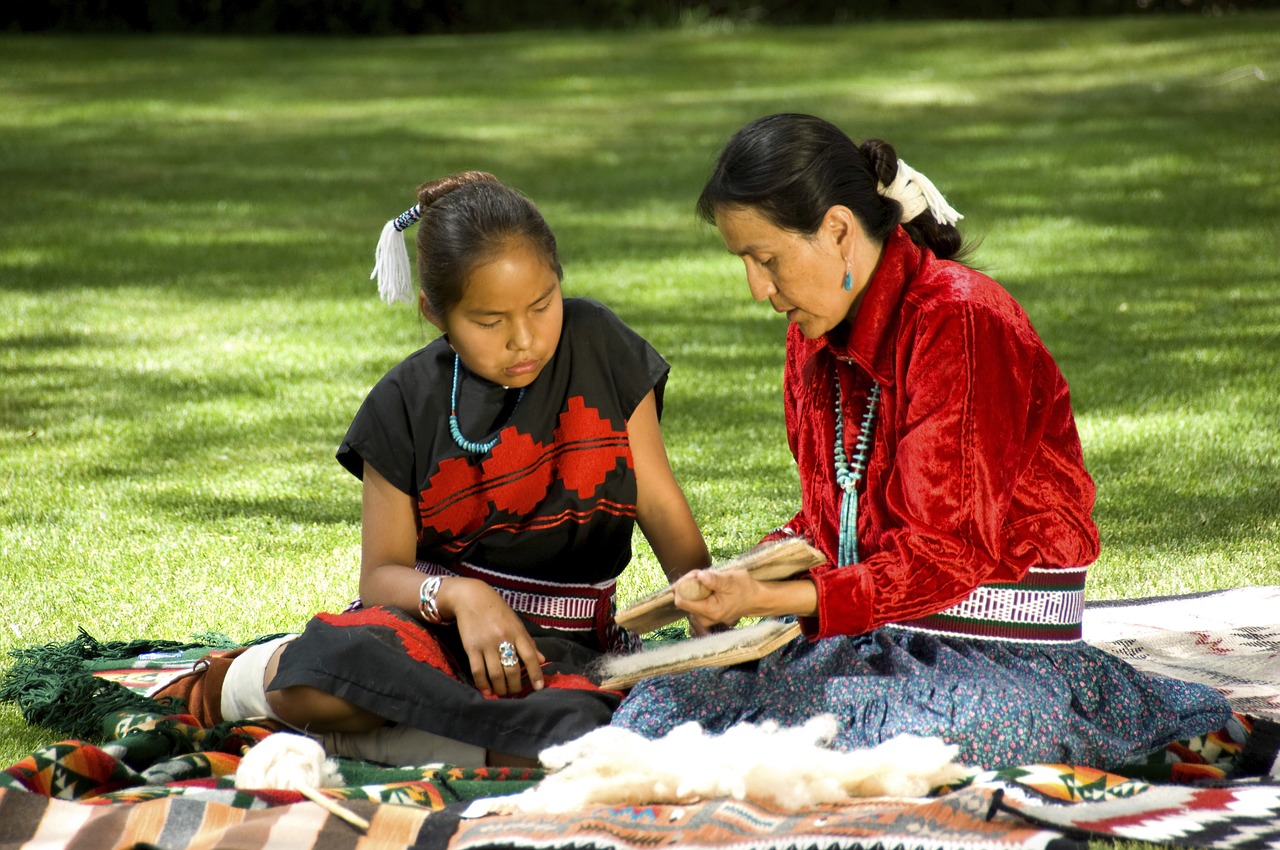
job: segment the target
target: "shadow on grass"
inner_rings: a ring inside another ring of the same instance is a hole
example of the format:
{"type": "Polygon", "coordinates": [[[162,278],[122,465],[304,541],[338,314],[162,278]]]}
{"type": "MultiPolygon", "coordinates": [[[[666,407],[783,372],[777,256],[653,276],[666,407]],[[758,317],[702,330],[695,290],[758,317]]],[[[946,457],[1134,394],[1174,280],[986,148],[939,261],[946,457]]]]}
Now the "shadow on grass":
{"type": "Polygon", "coordinates": [[[267,519],[277,523],[292,523],[304,528],[323,525],[346,527],[359,523],[359,483],[354,480],[351,489],[340,497],[315,497],[291,496],[244,498],[200,494],[162,494],[148,497],[148,504],[177,518],[204,522],[253,518],[267,519]]]}
{"type": "MultiPolygon", "coordinates": [[[[272,302],[321,298],[339,308],[371,297],[368,269],[381,223],[409,205],[417,181],[470,166],[490,169],[537,200],[561,239],[571,292],[582,278],[675,364],[666,429],[687,476],[710,482],[778,481],[777,464],[787,460],[781,425],[782,324],[749,297],[717,234],[694,219],[692,205],[720,145],[742,122],[772,111],[821,113],[855,134],[888,137],[906,159],[930,174],[989,240],[976,259],[1021,300],[1069,379],[1079,413],[1108,419],[1148,411],[1210,409],[1235,396],[1259,415],[1280,414],[1263,386],[1280,370],[1273,201],[1258,166],[1279,130],[1273,84],[1206,85],[1212,57],[1246,34],[1243,26],[1170,28],[1128,21],[1102,32],[1085,24],[875,28],[872,38],[855,28],[711,39],[680,35],[551,39],[515,37],[329,43],[323,63],[307,41],[252,42],[156,39],[142,56],[128,41],[90,40],[97,75],[69,66],[59,51],[24,41],[22,91],[51,110],[48,120],[0,132],[6,163],[6,251],[0,261],[3,292],[38,299],[156,291],[196,311],[264,304],[255,320],[270,325],[272,302]],[[688,258],[722,257],[736,286],[686,279],[659,291],[607,287],[613,268],[633,276],[688,258]],[[75,239],[48,220],[52,205],[77,212],[75,239]],[[793,80],[759,72],[764,66],[795,69],[793,80]],[[1091,64],[1073,61],[1075,41],[1091,64]]],[[[15,431],[102,416],[123,435],[104,474],[175,461],[211,466],[228,446],[255,450],[247,435],[326,458],[354,410],[281,409],[277,386],[298,378],[269,370],[255,377],[210,373],[193,386],[183,377],[122,369],[134,340],[109,328],[86,342],[69,333],[19,334],[0,341],[0,425],[15,431]],[[166,418],[219,400],[241,410],[177,423],[166,418]],[[62,351],[80,363],[30,366],[31,355],[62,351]]],[[[1107,450],[1093,453],[1106,475],[1148,463],[1168,476],[1168,458],[1107,450]]],[[[1153,533],[1174,536],[1195,517],[1176,508],[1153,520],[1153,533]]],[[[216,513],[289,508],[275,498],[226,500],[216,513]]],[[[1225,508],[1261,520],[1268,508],[1243,501],[1225,508]]],[[[1162,506],[1179,502],[1178,494],[1141,491],[1162,506]]],[[[315,372],[306,381],[359,381],[315,372]]]]}

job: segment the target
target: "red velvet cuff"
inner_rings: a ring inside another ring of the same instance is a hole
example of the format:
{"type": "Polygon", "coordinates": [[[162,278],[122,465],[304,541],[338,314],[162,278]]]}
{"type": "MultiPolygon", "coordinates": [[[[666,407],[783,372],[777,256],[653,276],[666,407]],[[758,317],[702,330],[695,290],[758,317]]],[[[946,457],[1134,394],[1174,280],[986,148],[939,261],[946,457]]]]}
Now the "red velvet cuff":
{"type": "Polygon", "coordinates": [[[763,537],[757,545],[761,545],[787,539],[796,536],[790,528],[785,526],[776,529],[763,537]]]}
{"type": "Polygon", "coordinates": [[[841,568],[826,565],[812,569],[809,576],[815,583],[817,594],[818,616],[798,618],[804,633],[811,641],[842,634],[861,634],[870,630],[873,590],[868,572],[854,564],[841,568]]]}

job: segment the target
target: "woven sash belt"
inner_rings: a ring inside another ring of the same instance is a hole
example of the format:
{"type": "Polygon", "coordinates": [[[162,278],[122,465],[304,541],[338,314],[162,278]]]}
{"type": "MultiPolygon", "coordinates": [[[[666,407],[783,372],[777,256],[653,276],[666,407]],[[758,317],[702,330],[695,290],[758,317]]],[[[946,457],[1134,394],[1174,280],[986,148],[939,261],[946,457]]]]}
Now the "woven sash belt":
{"type": "Polygon", "coordinates": [[[1084,605],[1085,568],[1054,568],[1032,567],[1021,581],[984,584],[978,587],[964,600],[940,612],[920,618],[894,623],[891,627],[995,640],[1067,643],[1082,640],[1081,624],[1084,605]]]}
{"type": "Polygon", "coordinates": [[[594,584],[557,583],[510,576],[480,567],[462,563],[446,566],[419,560],[414,566],[419,572],[442,577],[463,577],[483,581],[495,590],[513,610],[539,626],[563,631],[595,633],[602,646],[611,651],[629,652],[639,648],[638,637],[618,627],[614,619],[616,611],[616,579],[594,584]]]}

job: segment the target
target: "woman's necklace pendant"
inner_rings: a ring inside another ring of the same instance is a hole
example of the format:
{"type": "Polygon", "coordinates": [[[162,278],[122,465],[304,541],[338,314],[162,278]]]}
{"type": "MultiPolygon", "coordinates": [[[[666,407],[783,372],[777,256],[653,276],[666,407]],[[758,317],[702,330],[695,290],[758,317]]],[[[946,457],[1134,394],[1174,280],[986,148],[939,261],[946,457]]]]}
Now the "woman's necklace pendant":
{"type": "Polygon", "coordinates": [[[858,563],[857,530],[858,506],[857,486],[864,476],[871,448],[875,418],[881,391],[879,383],[873,383],[855,446],[855,453],[852,462],[848,461],[844,445],[844,430],[842,392],[837,369],[835,376],[835,428],[834,467],[836,481],[841,490],[841,502],[838,549],[838,567],[858,563]]]}

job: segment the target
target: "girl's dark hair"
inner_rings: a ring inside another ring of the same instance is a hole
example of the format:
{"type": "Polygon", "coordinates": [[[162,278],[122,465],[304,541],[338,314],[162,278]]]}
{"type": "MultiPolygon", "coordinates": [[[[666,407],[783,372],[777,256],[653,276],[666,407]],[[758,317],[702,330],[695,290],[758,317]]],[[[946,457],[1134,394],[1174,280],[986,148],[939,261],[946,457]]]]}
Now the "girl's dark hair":
{"type": "Polygon", "coordinates": [[[563,278],[556,240],[548,225],[532,201],[487,172],[465,171],[422,184],[417,191],[420,216],[416,240],[418,277],[430,311],[441,318],[460,302],[466,279],[476,267],[490,261],[513,241],[519,239],[541,254],[559,279],[563,278]]]}
{"type": "MultiPolygon", "coordinates": [[[[697,203],[698,214],[714,225],[717,209],[751,208],[778,227],[812,237],[830,207],[841,204],[853,212],[870,238],[881,244],[894,232],[902,212],[900,203],[879,194],[878,183],[891,184],[896,175],[898,158],[890,143],[871,139],[858,146],[835,125],[809,114],[775,114],[752,121],[736,133],[726,144],[697,203]]],[[[964,251],[963,241],[955,225],[939,224],[927,210],[903,226],[915,243],[928,248],[941,259],[958,258],[964,251]]]]}

